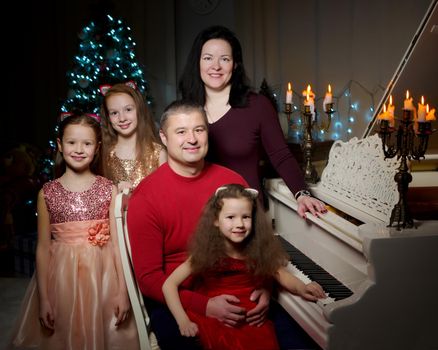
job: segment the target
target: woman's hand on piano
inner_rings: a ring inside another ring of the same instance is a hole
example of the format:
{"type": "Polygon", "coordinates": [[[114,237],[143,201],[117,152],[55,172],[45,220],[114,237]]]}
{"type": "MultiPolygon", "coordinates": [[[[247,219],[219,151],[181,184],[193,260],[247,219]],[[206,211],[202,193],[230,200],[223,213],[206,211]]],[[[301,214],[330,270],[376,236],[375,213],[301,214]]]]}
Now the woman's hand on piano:
{"type": "Polygon", "coordinates": [[[304,299],[311,301],[317,301],[317,300],[322,298],[326,298],[326,295],[322,287],[316,282],[310,282],[312,283],[304,284],[303,288],[300,288],[299,293],[300,296],[304,299]]]}
{"type": "Polygon", "coordinates": [[[327,209],[324,203],[313,197],[304,195],[300,195],[297,200],[298,206],[297,211],[300,217],[301,217],[306,220],[306,212],[310,211],[309,212],[316,217],[320,217],[322,213],[323,214],[327,212],[327,209]]]}

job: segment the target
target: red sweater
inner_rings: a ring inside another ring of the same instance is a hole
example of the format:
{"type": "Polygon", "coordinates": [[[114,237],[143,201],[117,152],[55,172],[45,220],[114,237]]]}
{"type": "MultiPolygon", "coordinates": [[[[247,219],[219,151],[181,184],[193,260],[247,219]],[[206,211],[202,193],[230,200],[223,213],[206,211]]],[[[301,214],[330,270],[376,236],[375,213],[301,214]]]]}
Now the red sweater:
{"type": "MultiPolygon", "coordinates": [[[[127,219],[135,274],[142,292],[147,297],[165,303],[164,297],[162,293],[162,285],[169,274],[187,258],[186,251],[188,240],[195,228],[203,208],[216,189],[225,184],[236,183],[248,186],[245,180],[235,172],[221,166],[207,163],[201,174],[195,177],[185,177],[178,175],[165,163],[140,183],[132,194],[129,204],[127,219]]],[[[208,298],[200,294],[187,290],[181,290],[180,295],[183,306],[203,315],[205,314],[208,298]]]]}

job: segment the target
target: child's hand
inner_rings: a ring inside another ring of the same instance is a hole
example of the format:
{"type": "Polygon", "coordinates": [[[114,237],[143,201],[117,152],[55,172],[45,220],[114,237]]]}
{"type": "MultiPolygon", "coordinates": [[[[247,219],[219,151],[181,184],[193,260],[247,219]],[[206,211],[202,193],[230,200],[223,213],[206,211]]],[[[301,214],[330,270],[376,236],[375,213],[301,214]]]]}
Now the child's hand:
{"type": "Polygon", "coordinates": [[[181,335],[187,337],[194,337],[196,336],[198,332],[198,328],[197,324],[189,320],[186,322],[182,323],[179,327],[181,335]]]}
{"type": "Polygon", "coordinates": [[[122,323],[128,318],[131,307],[130,303],[129,298],[126,292],[124,293],[120,293],[116,301],[115,309],[115,313],[116,321],[115,326],[119,326],[122,323]]]}
{"type": "Polygon", "coordinates": [[[47,300],[45,301],[40,301],[40,311],[39,318],[41,326],[42,326],[50,330],[54,330],[54,318],[52,308],[49,302],[47,300]]]}
{"type": "Polygon", "coordinates": [[[119,193],[123,192],[124,189],[126,189],[130,190],[132,186],[131,183],[130,183],[126,181],[122,181],[120,182],[119,182],[117,186],[118,192],[119,193]]]}
{"type": "Polygon", "coordinates": [[[304,287],[300,294],[302,298],[303,298],[310,301],[316,301],[317,299],[324,298],[326,297],[325,293],[321,286],[316,282],[311,282],[304,286],[304,287]]]}

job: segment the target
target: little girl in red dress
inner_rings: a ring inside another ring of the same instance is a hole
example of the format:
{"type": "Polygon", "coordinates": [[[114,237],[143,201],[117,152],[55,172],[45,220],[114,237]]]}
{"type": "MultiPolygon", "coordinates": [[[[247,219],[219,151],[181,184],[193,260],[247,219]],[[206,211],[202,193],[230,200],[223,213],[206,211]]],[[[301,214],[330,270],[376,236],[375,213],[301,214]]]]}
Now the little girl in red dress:
{"type": "Polygon", "coordinates": [[[177,322],[183,336],[199,336],[203,347],[210,350],[245,349],[274,350],[279,349],[272,321],[266,321],[260,326],[254,326],[245,321],[232,326],[226,325],[218,320],[183,309],[179,297],[178,288],[189,276],[193,277],[194,289],[211,298],[223,294],[232,295],[239,299],[238,306],[250,311],[256,305],[249,298],[254,290],[260,288],[271,289],[273,282],[278,282],[283,288],[308,300],[313,301],[326,296],[321,286],[314,282],[306,285],[286,270],[287,256],[276,239],[258,202],[258,191],[235,184],[219,187],[207,203],[191,244],[190,257],[169,276],[163,286],[163,292],[168,306],[177,322]]]}

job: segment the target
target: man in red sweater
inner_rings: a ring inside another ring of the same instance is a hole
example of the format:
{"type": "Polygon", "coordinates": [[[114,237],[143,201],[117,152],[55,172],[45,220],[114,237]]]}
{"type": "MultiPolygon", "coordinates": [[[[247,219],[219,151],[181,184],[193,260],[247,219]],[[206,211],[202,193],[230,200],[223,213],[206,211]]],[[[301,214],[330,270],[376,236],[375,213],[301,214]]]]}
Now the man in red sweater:
{"type": "MultiPolygon", "coordinates": [[[[188,240],[194,230],[205,204],[217,188],[225,184],[236,183],[248,186],[246,181],[239,175],[233,171],[218,165],[208,163],[204,161],[208,148],[207,120],[203,107],[176,101],[167,107],[160,121],[160,136],[167,149],[168,161],[147,177],[135,188],[130,200],[127,220],[131,243],[134,270],[142,292],[145,297],[153,331],[157,337],[161,349],[195,349],[199,347],[194,339],[181,336],[176,322],[166,306],[162,291],[162,285],[169,274],[187,258],[186,252],[188,240]]],[[[225,295],[209,298],[186,289],[180,292],[183,306],[201,314],[216,318],[231,326],[246,317],[263,318],[268,307],[268,295],[262,294],[257,307],[245,316],[245,310],[235,304],[239,300],[233,296],[225,295]]]]}

